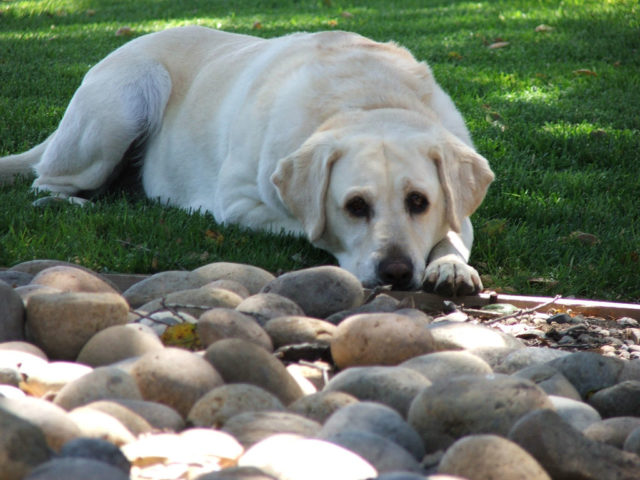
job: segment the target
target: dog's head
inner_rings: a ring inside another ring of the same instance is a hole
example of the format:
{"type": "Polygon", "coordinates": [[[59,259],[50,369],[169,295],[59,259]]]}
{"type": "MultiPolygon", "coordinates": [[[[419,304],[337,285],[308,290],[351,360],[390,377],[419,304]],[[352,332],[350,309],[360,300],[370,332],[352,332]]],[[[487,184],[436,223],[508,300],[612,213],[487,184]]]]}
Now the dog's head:
{"type": "Polygon", "coordinates": [[[280,161],[272,179],[284,204],[301,223],[310,241],[315,245],[332,253],[343,267],[356,275],[367,288],[386,283],[402,289],[415,289],[421,285],[429,252],[450,230],[459,231],[461,221],[473,213],[482,201],[493,176],[486,159],[438,124],[427,124],[413,114],[399,114],[395,112],[364,112],[355,117],[328,125],[314,133],[296,152],[280,161]]]}

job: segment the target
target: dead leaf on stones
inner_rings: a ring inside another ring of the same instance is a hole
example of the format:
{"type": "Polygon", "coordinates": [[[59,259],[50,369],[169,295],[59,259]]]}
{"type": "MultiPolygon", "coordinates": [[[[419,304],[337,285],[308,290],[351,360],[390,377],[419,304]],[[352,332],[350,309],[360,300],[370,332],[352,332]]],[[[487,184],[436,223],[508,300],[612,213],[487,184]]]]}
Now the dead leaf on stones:
{"type": "Polygon", "coordinates": [[[535,32],[549,32],[554,30],[554,28],[550,26],[544,24],[540,24],[535,28],[535,32]]]}
{"type": "Polygon", "coordinates": [[[123,26],[118,29],[115,34],[117,36],[129,36],[133,35],[134,31],[131,27],[127,26],[123,26]]]}
{"type": "Polygon", "coordinates": [[[165,346],[172,346],[184,348],[193,351],[195,351],[201,348],[200,342],[196,330],[196,324],[186,323],[179,323],[181,324],[171,325],[165,330],[161,336],[161,340],[165,346]]]}
{"type": "Polygon", "coordinates": [[[493,43],[488,46],[489,49],[497,49],[504,48],[510,45],[510,42],[502,41],[498,41],[493,43]]]}
{"type": "Polygon", "coordinates": [[[587,69],[577,69],[579,70],[574,70],[574,72],[573,73],[577,75],[590,76],[597,77],[597,73],[591,70],[587,69]]]}

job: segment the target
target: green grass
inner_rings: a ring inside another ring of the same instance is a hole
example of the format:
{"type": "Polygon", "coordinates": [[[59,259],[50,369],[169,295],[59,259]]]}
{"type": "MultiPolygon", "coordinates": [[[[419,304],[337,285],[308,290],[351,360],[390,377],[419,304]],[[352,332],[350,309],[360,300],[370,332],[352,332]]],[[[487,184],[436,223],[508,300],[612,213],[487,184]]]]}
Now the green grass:
{"type": "MultiPolygon", "coordinates": [[[[354,31],[382,41],[394,40],[410,48],[418,58],[426,60],[465,116],[479,151],[489,159],[497,177],[479,211],[473,217],[477,235],[471,262],[483,273],[487,287],[531,294],[551,294],[640,302],[640,17],[638,0],[543,1],[539,0],[479,1],[411,0],[407,1],[277,0],[266,1],[182,0],[68,0],[0,1],[0,155],[21,151],[43,140],[55,129],[73,92],[90,66],[130,38],[114,35],[119,27],[130,26],[136,35],[191,23],[268,37],[303,30],[342,29],[354,31]],[[583,242],[573,232],[594,234],[596,242],[583,242]],[[558,284],[530,283],[533,278],[545,278],[558,284]],[[510,42],[500,49],[487,48],[496,41],[510,42]],[[553,30],[535,32],[542,23],[553,30]]],[[[307,245],[303,240],[216,226],[210,215],[191,215],[138,198],[129,199],[117,192],[99,200],[93,208],[32,208],[34,197],[26,181],[0,190],[0,266],[37,258],[55,258],[74,261],[100,271],[141,272],[187,268],[218,260],[252,263],[274,272],[334,261],[328,255],[307,245]]]]}

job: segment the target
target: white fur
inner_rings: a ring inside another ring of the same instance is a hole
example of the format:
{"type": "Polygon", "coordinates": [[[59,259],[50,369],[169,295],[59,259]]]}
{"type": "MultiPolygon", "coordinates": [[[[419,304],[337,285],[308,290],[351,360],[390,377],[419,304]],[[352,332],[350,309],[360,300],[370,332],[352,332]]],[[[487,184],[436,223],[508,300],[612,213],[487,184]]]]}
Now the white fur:
{"type": "Polygon", "coordinates": [[[410,53],[394,44],[381,44],[347,32],[298,34],[267,40],[196,27],[184,27],[139,37],[114,52],[89,71],[56,130],[44,143],[25,153],[0,159],[0,174],[7,178],[35,167],[37,188],[68,195],[102,187],[133,143],[142,145],[142,180],[146,195],[184,208],[209,210],[219,222],[240,224],[248,227],[304,234],[316,245],[334,254],[342,266],[355,273],[368,287],[381,283],[380,261],[410,259],[411,280],[401,286],[415,289],[426,279],[432,286],[455,293],[476,290],[481,286],[477,273],[466,264],[473,236],[469,216],[481,202],[493,175],[485,159],[474,151],[467,128],[449,96],[436,83],[428,66],[415,60],[410,53]],[[347,198],[357,194],[367,199],[373,212],[370,218],[356,218],[344,209],[347,198]],[[429,199],[429,210],[419,215],[409,214],[405,199],[410,192],[419,192],[429,199]]]}

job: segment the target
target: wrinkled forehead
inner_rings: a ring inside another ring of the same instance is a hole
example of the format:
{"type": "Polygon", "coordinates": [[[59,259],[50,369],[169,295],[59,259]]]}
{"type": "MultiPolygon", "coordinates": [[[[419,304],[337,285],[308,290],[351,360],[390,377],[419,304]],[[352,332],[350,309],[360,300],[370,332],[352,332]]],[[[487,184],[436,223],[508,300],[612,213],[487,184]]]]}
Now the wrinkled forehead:
{"type": "Polygon", "coordinates": [[[440,195],[440,186],[436,164],[427,156],[428,146],[423,139],[408,137],[404,139],[379,139],[371,138],[368,142],[359,141],[343,146],[343,155],[335,164],[331,177],[331,189],[333,193],[339,195],[355,189],[366,189],[376,194],[383,192],[397,192],[401,194],[413,191],[420,191],[432,197],[440,195]]]}

